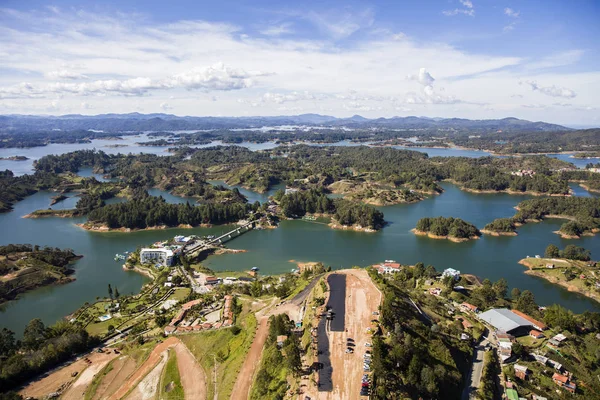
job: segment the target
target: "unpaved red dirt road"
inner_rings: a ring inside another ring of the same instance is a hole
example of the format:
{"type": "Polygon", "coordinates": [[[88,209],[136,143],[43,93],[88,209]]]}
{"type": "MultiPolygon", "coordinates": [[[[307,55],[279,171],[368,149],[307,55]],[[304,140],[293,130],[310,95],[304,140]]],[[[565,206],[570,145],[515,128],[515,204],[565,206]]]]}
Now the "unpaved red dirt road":
{"type": "Polygon", "coordinates": [[[234,400],[244,400],[248,398],[253,379],[258,367],[265,342],[268,335],[268,317],[264,316],[260,318],[254,340],[239,373],[232,392],[231,399],[234,400]]]}

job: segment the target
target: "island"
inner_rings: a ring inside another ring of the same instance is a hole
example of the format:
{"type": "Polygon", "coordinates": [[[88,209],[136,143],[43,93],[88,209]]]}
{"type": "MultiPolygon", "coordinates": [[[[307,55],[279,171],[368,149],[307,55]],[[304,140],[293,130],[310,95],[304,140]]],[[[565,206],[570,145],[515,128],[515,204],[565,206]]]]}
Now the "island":
{"type": "Polygon", "coordinates": [[[61,250],[57,248],[34,246],[30,244],[11,244],[0,247],[0,303],[14,299],[21,293],[43,286],[66,283],[75,280],[69,276],[73,271],[70,267],[72,262],[82,257],[77,255],[70,249],[61,250]]]}
{"type": "Polygon", "coordinates": [[[382,228],[385,225],[383,213],[371,206],[343,199],[331,199],[322,191],[311,189],[306,191],[292,191],[287,194],[282,190],[278,191],[273,197],[278,206],[283,217],[290,218],[299,218],[309,216],[326,216],[331,218],[329,226],[335,229],[350,229],[358,231],[373,232],[382,228]]]}
{"type": "Polygon", "coordinates": [[[511,218],[496,219],[485,227],[484,231],[499,234],[506,232],[514,231],[516,227],[528,223],[535,222],[539,222],[545,218],[554,218],[567,220],[556,233],[566,239],[577,239],[583,236],[593,236],[600,231],[600,199],[596,198],[570,197],[556,198],[558,197],[548,197],[544,198],[526,200],[518,204],[516,208],[518,212],[511,218]]]}
{"type": "Polygon", "coordinates": [[[510,218],[499,218],[486,225],[481,231],[482,233],[487,234],[493,236],[517,236],[516,228],[517,224],[510,218]]]}
{"type": "Polygon", "coordinates": [[[426,217],[419,220],[412,232],[417,235],[423,235],[435,239],[446,239],[455,242],[462,242],[470,240],[477,239],[481,236],[481,232],[474,225],[459,218],[455,218],[451,217],[447,218],[443,217],[436,217],[434,218],[426,217]]]}
{"type": "Polygon", "coordinates": [[[19,161],[25,161],[29,159],[27,156],[18,156],[0,157],[0,160],[19,161]]]}
{"type": "Polygon", "coordinates": [[[526,274],[536,276],[563,287],[572,292],[576,292],[600,302],[600,280],[596,275],[598,263],[594,261],[591,261],[590,252],[584,248],[572,245],[566,246],[563,250],[559,250],[557,246],[553,245],[549,245],[546,250],[544,256],[526,257],[518,262],[527,267],[526,274]]]}

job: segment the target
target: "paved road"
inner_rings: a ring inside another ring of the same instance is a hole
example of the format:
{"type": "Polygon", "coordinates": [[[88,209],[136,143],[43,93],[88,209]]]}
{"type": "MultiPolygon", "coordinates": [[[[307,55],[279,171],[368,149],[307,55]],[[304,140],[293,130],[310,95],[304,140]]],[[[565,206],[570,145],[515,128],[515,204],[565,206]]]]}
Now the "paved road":
{"type": "Polygon", "coordinates": [[[477,391],[480,385],[484,362],[485,348],[488,343],[486,339],[479,344],[479,345],[475,347],[475,354],[469,375],[468,384],[463,391],[462,400],[474,399],[477,391]]]}

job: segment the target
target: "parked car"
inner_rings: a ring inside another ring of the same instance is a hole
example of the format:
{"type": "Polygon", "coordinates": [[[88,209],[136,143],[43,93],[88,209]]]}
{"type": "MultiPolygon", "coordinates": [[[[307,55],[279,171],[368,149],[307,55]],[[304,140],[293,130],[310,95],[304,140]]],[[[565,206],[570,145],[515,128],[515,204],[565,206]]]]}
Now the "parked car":
{"type": "Polygon", "coordinates": [[[372,344],[368,342],[366,342],[365,345],[365,347],[372,347],[372,344]]]}

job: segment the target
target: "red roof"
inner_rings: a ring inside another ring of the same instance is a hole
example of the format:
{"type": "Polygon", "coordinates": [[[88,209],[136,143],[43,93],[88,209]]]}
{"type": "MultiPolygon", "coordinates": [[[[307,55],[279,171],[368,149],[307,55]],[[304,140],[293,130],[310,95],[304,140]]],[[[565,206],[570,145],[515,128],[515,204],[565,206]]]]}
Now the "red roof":
{"type": "Polygon", "coordinates": [[[194,306],[202,303],[203,300],[201,299],[197,299],[183,304],[182,308],[185,310],[189,310],[190,309],[194,306]]]}
{"type": "Polygon", "coordinates": [[[530,322],[534,325],[543,330],[547,329],[547,327],[544,323],[534,319],[526,314],[523,313],[517,310],[511,310],[514,314],[518,315],[530,322]]]}
{"type": "Polygon", "coordinates": [[[469,303],[464,302],[463,304],[462,302],[462,306],[466,307],[471,310],[474,311],[475,311],[479,308],[478,307],[469,303]]]}
{"type": "Polygon", "coordinates": [[[552,377],[552,378],[554,381],[558,381],[564,384],[568,383],[569,379],[568,377],[557,373],[554,373],[552,377]]]}
{"type": "Polygon", "coordinates": [[[535,338],[539,338],[543,336],[542,332],[535,330],[531,330],[529,333],[529,335],[535,337],[535,338]]]}
{"type": "Polygon", "coordinates": [[[399,269],[401,266],[401,264],[397,263],[389,263],[385,262],[387,263],[382,264],[386,267],[397,269],[399,269]]]}

